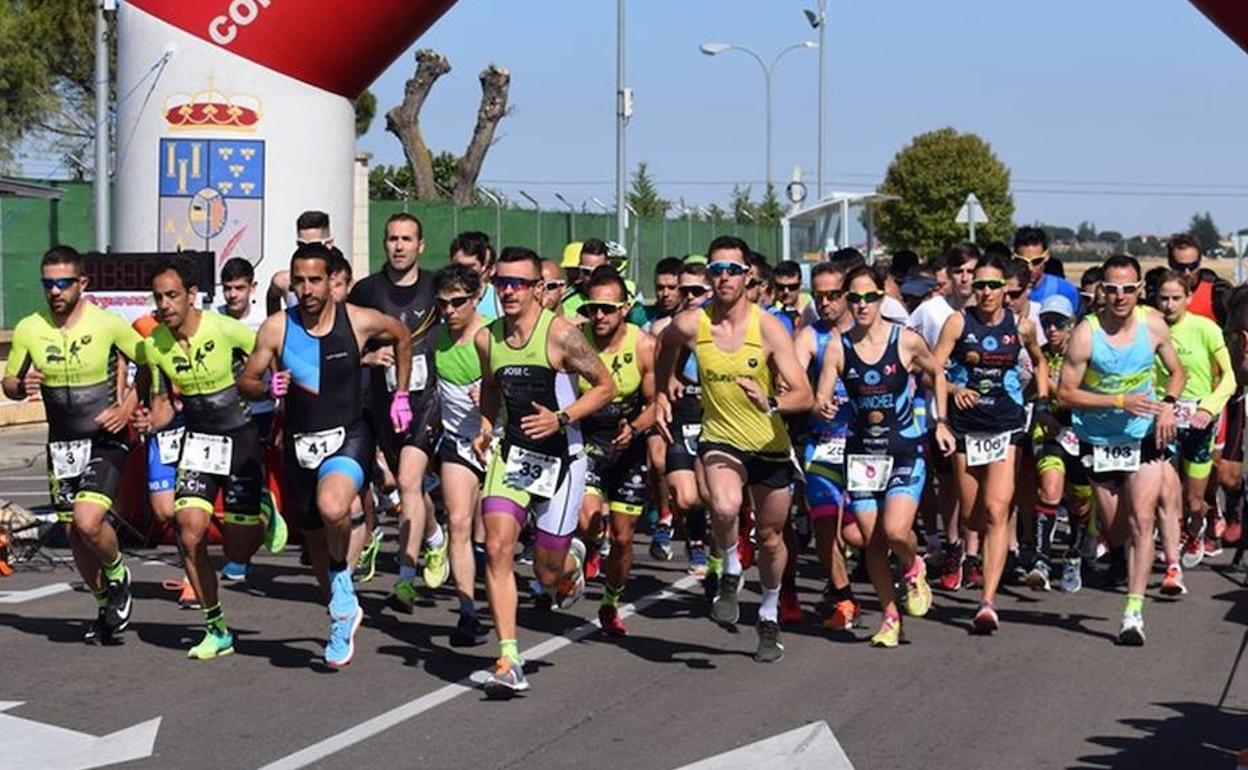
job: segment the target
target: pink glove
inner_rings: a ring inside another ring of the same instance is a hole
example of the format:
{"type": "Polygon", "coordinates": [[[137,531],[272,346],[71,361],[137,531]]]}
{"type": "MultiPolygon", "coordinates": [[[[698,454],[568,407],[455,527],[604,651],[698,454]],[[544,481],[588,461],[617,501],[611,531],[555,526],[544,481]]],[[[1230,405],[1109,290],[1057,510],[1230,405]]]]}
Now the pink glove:
{"type": "Polygon", "coordinates": [[[287,393],[289,388],[290,376],[289,371],[279,371],[271,374],[269,384],[269,392],[274,399],[284,397],[287,393]]]}
{"type": "Polygon", "coordinates": [[[394,394],[390,411],[390,417],[396,433],[406,432],[412,422],[413,416],[410,404],[410,394],[405,390],[394,394]]]}

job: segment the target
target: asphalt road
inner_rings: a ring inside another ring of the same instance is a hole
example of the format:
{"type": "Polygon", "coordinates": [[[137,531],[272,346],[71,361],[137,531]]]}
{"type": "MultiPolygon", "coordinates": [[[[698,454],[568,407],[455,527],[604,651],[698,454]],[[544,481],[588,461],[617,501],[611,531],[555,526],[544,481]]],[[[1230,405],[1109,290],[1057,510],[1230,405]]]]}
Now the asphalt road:
{"type": "MultiPolygon", "coordinates": [[[[813,723],[826,722],[853,768],[1234,768],[1234,751],[1248,746],[1248,590],[1225,568],[1229,554],[1187,575],[1191,593],[1175,602],[1157,601],[1155,584],[1146,607],[1148,646],[1122,649],[1113,644],[1123,597],[1090,587],[1075,595],[1012,589],[998,603],[1004,628],[991,639],[967,635],[977,598],[967,592],[940,594],[927,618],[905,621],[909,643],[895,650],[870,649],[865,641],[879,620],[878,608],[868,600],[865,628],[842,634],[826,633],[813,618],[785,629],[786,658],[773,666],[752,662],[758,584],[749,574],[741,627],[731,632],[707,620],[699,586],[685,578],[683,562],[653,563],[639,543],[636,571],[626,598],[651,602],[626,624],[629,637],[610,642],[583,628],[596,611],[597,586],[569,613],[541,613],[522,603],[520,640],[533,690],[511,702],[489,702],[463,681],[493,662],[495,644],[465,650],[449,647],[455,602],[445,589],[403,617],[381,607],[392,580],[387,574],[359,589],[367,615],[354,664],[336,673],[318,664],[327,618],[296,551],[258,558],[249,584],[223,591],[226,617],[238,636],[236,655],[204,663],[187,661],[184,650],[200,636],[200,613],[180,610],[161,581],[178,577],[169,548],[131,554],[136,605],[123,645],[96,649],[80,641],[94,604],[81,590],[54,588],[77,578],[68,566],[19,572],[0,583],[0,734],[23,726],[31,736],[54,725],[64,730],[33,748],[0,741],[0,767],[85,766],[113,755],[122,738],[90,745],[79,764],[62,756],[83,740],[160,718],[152,755],[133,766],[176,768],[293,767],[587,767],[676,768],[813,723]]],[[[0,473],[0,497],[35,502],[44,483],[35,472],[0,473]]],[[[822,584],[807,553],[801,583],[808,610],[822,584]]]]}

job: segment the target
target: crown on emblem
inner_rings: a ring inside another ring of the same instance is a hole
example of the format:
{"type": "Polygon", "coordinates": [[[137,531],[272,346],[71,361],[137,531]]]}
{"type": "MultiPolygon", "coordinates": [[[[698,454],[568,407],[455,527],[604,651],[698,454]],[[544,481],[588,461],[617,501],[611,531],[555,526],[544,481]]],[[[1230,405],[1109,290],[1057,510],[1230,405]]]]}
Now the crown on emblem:
{"type": "Polygon", "coordinates": [[[254,97],[243,95],[228,96],[214,89],[210,83],[208,87],[192,95],[176,94],[169,97],[165,105],[165,119],[171,128],[196,128],[205,127],[250,130],[257,125],[261,117],[261,106],[259,100],[254,97]]]}

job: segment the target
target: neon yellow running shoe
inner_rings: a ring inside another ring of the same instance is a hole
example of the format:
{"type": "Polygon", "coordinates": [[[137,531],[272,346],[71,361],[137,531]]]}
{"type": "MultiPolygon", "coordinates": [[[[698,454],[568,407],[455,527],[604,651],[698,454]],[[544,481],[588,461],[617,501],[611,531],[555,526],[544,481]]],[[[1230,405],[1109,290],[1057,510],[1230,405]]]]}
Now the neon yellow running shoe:
{"type": "Polygon", "coordinates": [[[413,614],[417,592],[413,580],[407,579],[400,579],[395,583],[392,593],[388,596],[386,601],[387,605],[396,611],[406,614],[413,614]]]}
{"type": "Polygon", "coordinates": [[[366,583],[374,578],[376,570],[376,562],[382,538],[377,533],[370,536],[369,541],[361,551],[356,563],[354,576],[355,582],[366,583]]]}
{"type": "Polygon", "coordinates": [[[288,528],[282,516],[276,501],[269,489],[265,488],[262,492],[260,509],[262,514],[267,517],[264,545],[270,553],[278,553],[284,550],[287,544],[289,535],[288,528]]]}
{"type": "Polygon", "coordinates": [[[931,589],[926,580],[926,565],[924,561],[915,557],[919,570],[913,577],[904,579],[906,593],[903,603],[907,614],[913,617],[921,617],[927,614],[931,607],[932,597],[931,589]]]}
{"type": "Polygon", "coordinates": [[[447,555],[449,543],[449,537],[444,533],[443,540],[440,546],[436,548],[426,548],[424,555],[423,577],[425,585],[431,589],[437,589],[445,583],[449,575],[450,570],[447,555]]]}
{"type": "Polygon", "coordinates": [[[870,645],[874,647],[893,648],[898,647],[903,638],[902,635],[900,618],[885,617],[879,631],[870,638],[870,645]]]}
{"type": "Polygon", "coordinates": [[[234,639],[233,634],[227,630],[221,633],[211,630],[207,630],[202,641],[187,651],[187,658],[198,660],[208,660],[234,653],[233,643],[234,639]]]}

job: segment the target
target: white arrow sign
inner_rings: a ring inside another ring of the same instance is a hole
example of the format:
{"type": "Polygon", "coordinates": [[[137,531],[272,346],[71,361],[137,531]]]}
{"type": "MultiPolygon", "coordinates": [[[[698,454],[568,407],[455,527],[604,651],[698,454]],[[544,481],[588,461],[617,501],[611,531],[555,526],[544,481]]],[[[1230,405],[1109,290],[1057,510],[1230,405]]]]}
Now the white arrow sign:
{"type": "Polygon", "coordinates": [[[988,223],[989,219],[976,195],[972,192],[968,194],[962,206],[955,216],[955,223],[968,225],[969,231],[969,239],[973,244],[975,241],[975,225],[988,223]]]}
{"type": "MultiPolygon", "coordinates": [[[[83,770],[145,758],[152,754],[156,737],[161,721],[158,717],[102,737],[95,736],[35,721],[0,713],[0,732],[3,737],[4,760],[7,766],[39,768],[46,770],[83,770]]],[[[0,712],[20,706],[22,702],[0,701],[0,712]]]]}
{"type": "Polygon", "coordinates": [[[853,766],[826,721],[819,721],[677,769],[680,770],[756,770],[764,767],[772,770],[853,770],[853,766]]]}
{"type": "Polygon", "coordinates": [[[26,590],[0,591],[0,604],[17,604],[58,594],[73,589],[68,582],[59,582],[36,588],[26,590]]]}

